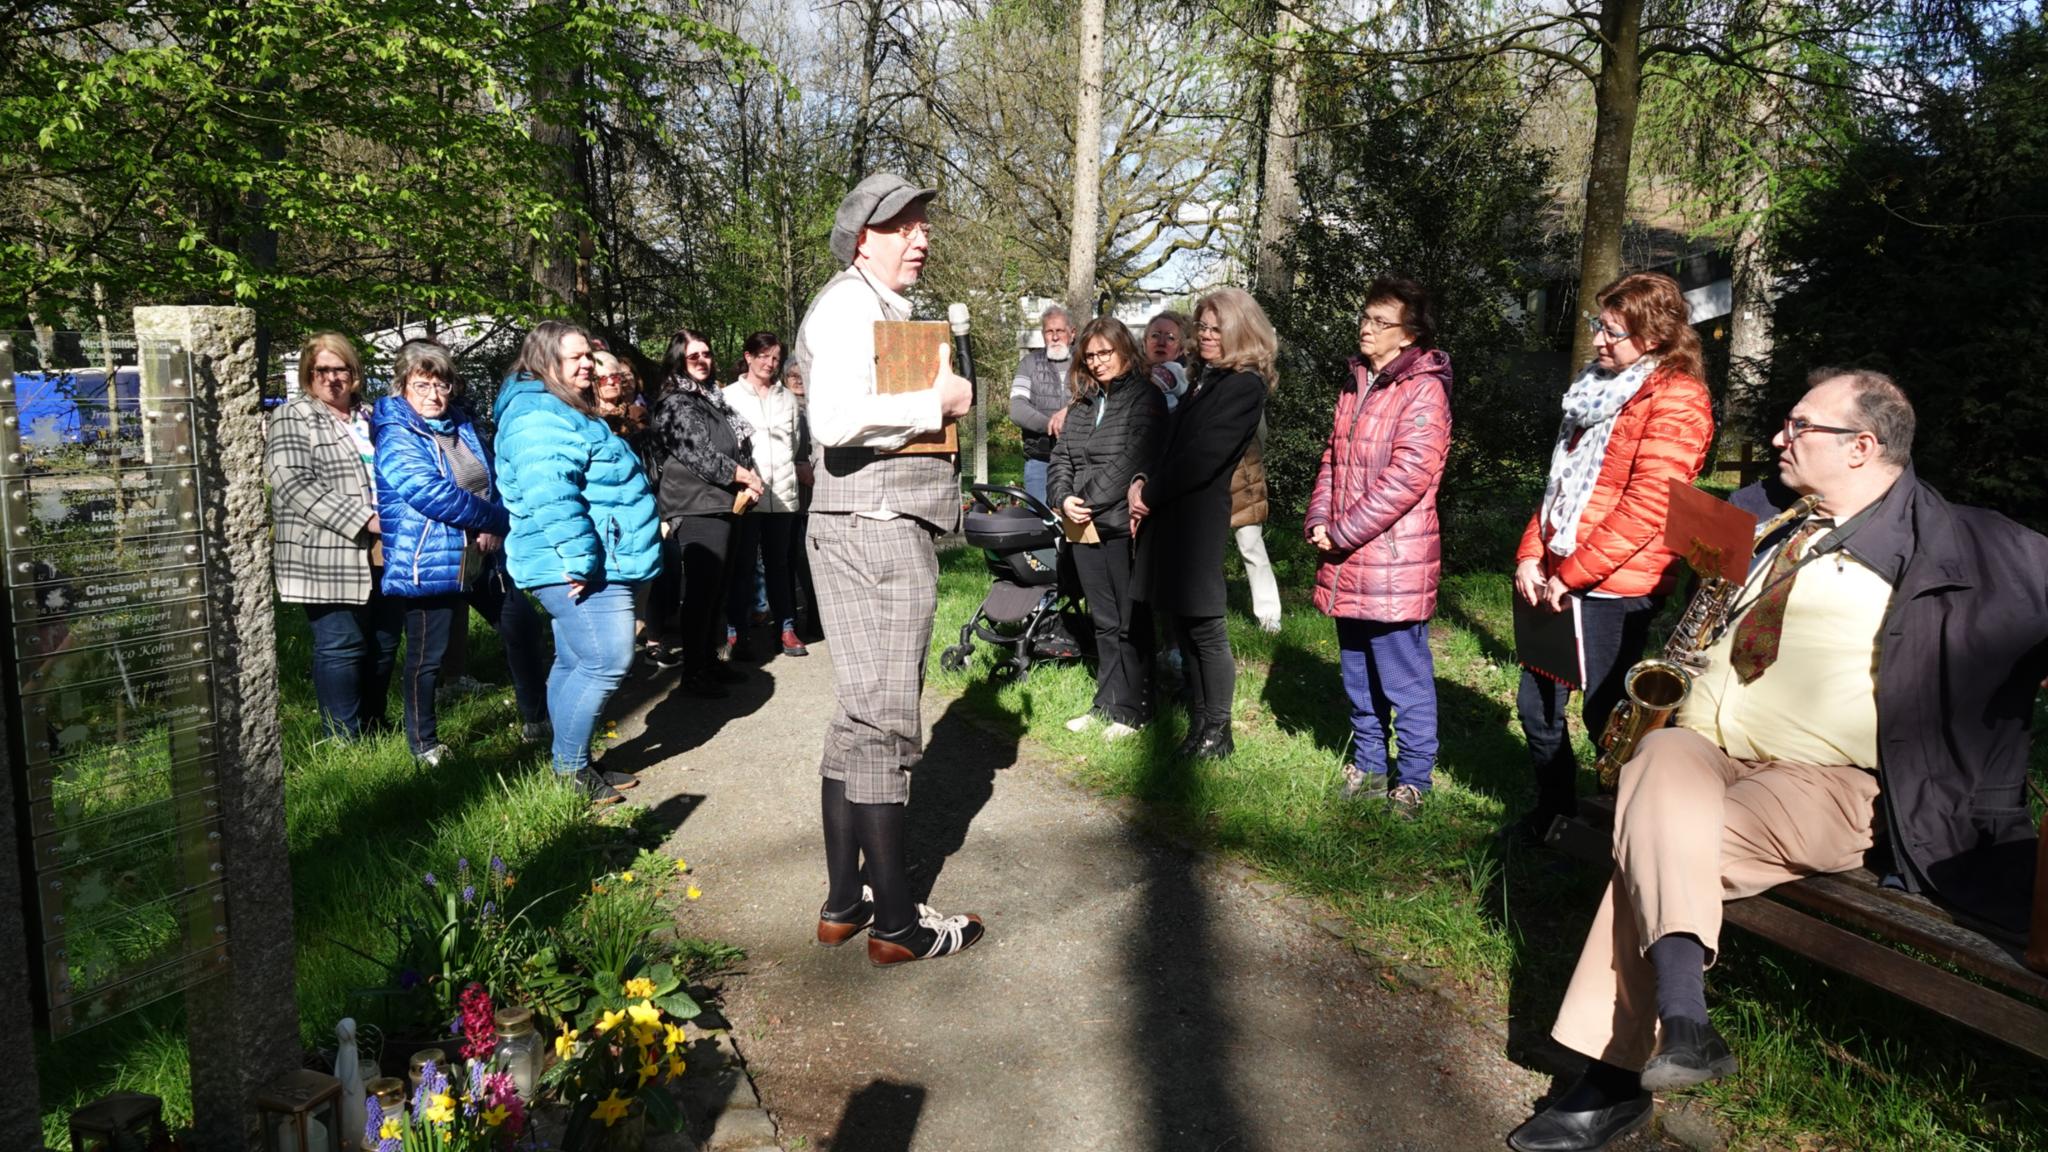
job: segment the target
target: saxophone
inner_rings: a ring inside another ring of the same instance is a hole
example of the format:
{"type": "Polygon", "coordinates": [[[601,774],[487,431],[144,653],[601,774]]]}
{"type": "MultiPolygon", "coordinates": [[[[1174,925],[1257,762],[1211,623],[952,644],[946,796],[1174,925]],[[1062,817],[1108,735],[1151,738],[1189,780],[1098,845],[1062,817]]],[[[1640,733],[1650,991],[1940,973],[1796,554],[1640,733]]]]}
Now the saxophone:
{"type": "MultiPolygon", "coordinates": [[[[1624,698],[1614,707],[1602,736],[1595,767],[1601,787],[1611,790],[1616,787],[1621,767],[1633,757],[1643,736],[1666,725],[1688,696],[1707,648],[1717,640],[1744,585],[1717,575],[1702,575],[1698,588],[1668,638],[1661,656],[1639,660],[1624,676],[1624,698]]],[[[1753,539],[1759,542],[1790,523],[1810,516],[1821,498],[1809,494],[1759,526],[1753,539]]]]}

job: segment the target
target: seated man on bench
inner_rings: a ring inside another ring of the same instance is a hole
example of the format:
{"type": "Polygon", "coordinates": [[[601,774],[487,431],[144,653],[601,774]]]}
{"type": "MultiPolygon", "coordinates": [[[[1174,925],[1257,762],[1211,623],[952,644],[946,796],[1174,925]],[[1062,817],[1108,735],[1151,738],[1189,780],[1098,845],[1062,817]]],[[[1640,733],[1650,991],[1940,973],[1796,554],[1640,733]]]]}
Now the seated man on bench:
{"type": "MultiPolygon", "coordinates": [[[[1862,370],[1820,370],[1774,440],[1785,506],[1802,493],[1821,497],[1814,515],[1761,542],[1748,580],[1671,727],[1647,734],[1621,774],[1613,829],[1615,868],[1551,1033],[1561,1044],[1594,1058],[1583,1078],[1507,1138],[1521,1152],[1593,1151],[1648,1122],[1654,1092],[1686,1088],[1734,1072],[1735,1058],[1708,1020],[1702,980],[1717,951],[1723,901],[1746,897],[1803,876],[1858,868],[1881,826],[1887,843],[1868,860],[1888,885],[1932,893],[1974,917],[2025,930],[2035,847],[2024,796],[2033,698],[2048,669],[2048,539],[1989,511],[1950,504],[1912,473],[1910,453],[1915,421],[1912,405],[1889,377],[1862,370]]],[[[1761,484],[1737,493],[1736,503],[1768,516],[1772,499],[1761,484]]]]}

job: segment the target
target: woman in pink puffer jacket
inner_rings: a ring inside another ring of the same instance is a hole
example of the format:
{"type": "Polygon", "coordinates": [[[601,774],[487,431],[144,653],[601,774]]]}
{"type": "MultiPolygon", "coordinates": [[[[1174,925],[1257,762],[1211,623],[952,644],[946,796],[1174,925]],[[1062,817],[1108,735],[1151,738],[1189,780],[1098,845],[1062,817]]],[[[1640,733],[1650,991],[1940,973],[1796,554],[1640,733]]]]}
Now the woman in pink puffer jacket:
{"type": "Polygon", "coordinates": [[[1370,286],[1360,328],[1360,354],[1348,363],[1351,377],[1339,395],[1332,432],[1310,498],[1304,533],[1321,554],[1314,595],[1315,605],[1336,621],[1344,683],[1351,707],[1355,752],[1342,790],[1347,798],[1386,798],[1397,815],[1412,816],[1431,787],[1437,745],[1436,695],[1427,624],[1434,611],[1442,571],[1436,498],[1450,442],[1450,358],[1434,346],[1434,314],[1427,290],[1412,280],[1382,277],[1370,286]],[[1390,766],[1388,734],[1396,736],[1399,756],[1390,766]]]}

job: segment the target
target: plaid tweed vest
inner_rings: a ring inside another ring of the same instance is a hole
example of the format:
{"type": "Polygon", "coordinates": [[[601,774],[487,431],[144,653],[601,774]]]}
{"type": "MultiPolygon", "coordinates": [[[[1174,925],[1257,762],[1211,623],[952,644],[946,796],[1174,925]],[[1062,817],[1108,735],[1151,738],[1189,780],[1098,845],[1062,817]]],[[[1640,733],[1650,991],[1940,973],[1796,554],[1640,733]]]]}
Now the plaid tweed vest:
{"type": "MultiPolygon", "coordinates": [[[[940,532],[953,532],[961,517],[957,457],[941,455],[898,455],[860,447],[823,447],[815,471],[815,485],[809,511],[823,513],[857,513],[887,510],[920,520],[940,532]]],[[[910,315],[889,305],[850,267],[829,280],[814,299],[792,349],[793,361],[802,367],[806,380],[811,377],[809,366],[817,356],[847,355],[847,350],[813,349],[808,344],[809,317],[821,300],[835,291],[854,291],[873,298],[877,320],[907,321],[910,315]]],[[[872,380],[872,362],[865,367],[872,380]]]]}

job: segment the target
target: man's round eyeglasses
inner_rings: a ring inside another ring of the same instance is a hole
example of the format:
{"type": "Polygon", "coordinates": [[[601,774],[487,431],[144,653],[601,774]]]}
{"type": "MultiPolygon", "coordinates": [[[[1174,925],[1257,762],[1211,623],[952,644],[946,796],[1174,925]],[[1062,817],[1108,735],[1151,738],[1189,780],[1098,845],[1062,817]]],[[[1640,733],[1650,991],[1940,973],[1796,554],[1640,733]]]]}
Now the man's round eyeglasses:
{"type": "Polygon", "coordinates": [[[1588,330],[1596,340],[1603,335],[1611,342],[1619,343],[1630,339],[1630,333],[1609,328],[1596,316],[1587,318],[1586,325],[1588,330]]]}
{"type": "Polygon", "coordinates": [[[1368,316],[1360,322],[1361,333],[1376,335],[1389,329],[1406,327],[1400,321],[1386,321],[1368,316]]]}
{"type": "Polygon", "coordinates": [[[424,394],[430,393],[445,396],[453,395],[454,387],[450,383],[436,379],[426,379],[416,378],[409,381],[406,386],[408,390],[424,394]]]}
{"type": "Polygon", "coordinates": [[[928,240],[933,234],[933,227],[929,220],[899,222],[892,225],[870,225],[871,229],[879,233],[908,237],[920,234],[928,240]]]}
{"type": "Polygon", "coordinates": [[[1807,432],[1816,432],[1846,435],[1871,434],[1881,446],[1885,441],[1869,429],[1852,428],[1822,425],[1810,421],[1803,417],[1787,417],[1784,426],[1784,435],[1788,444],[1794,441],[1807,432]]]}

